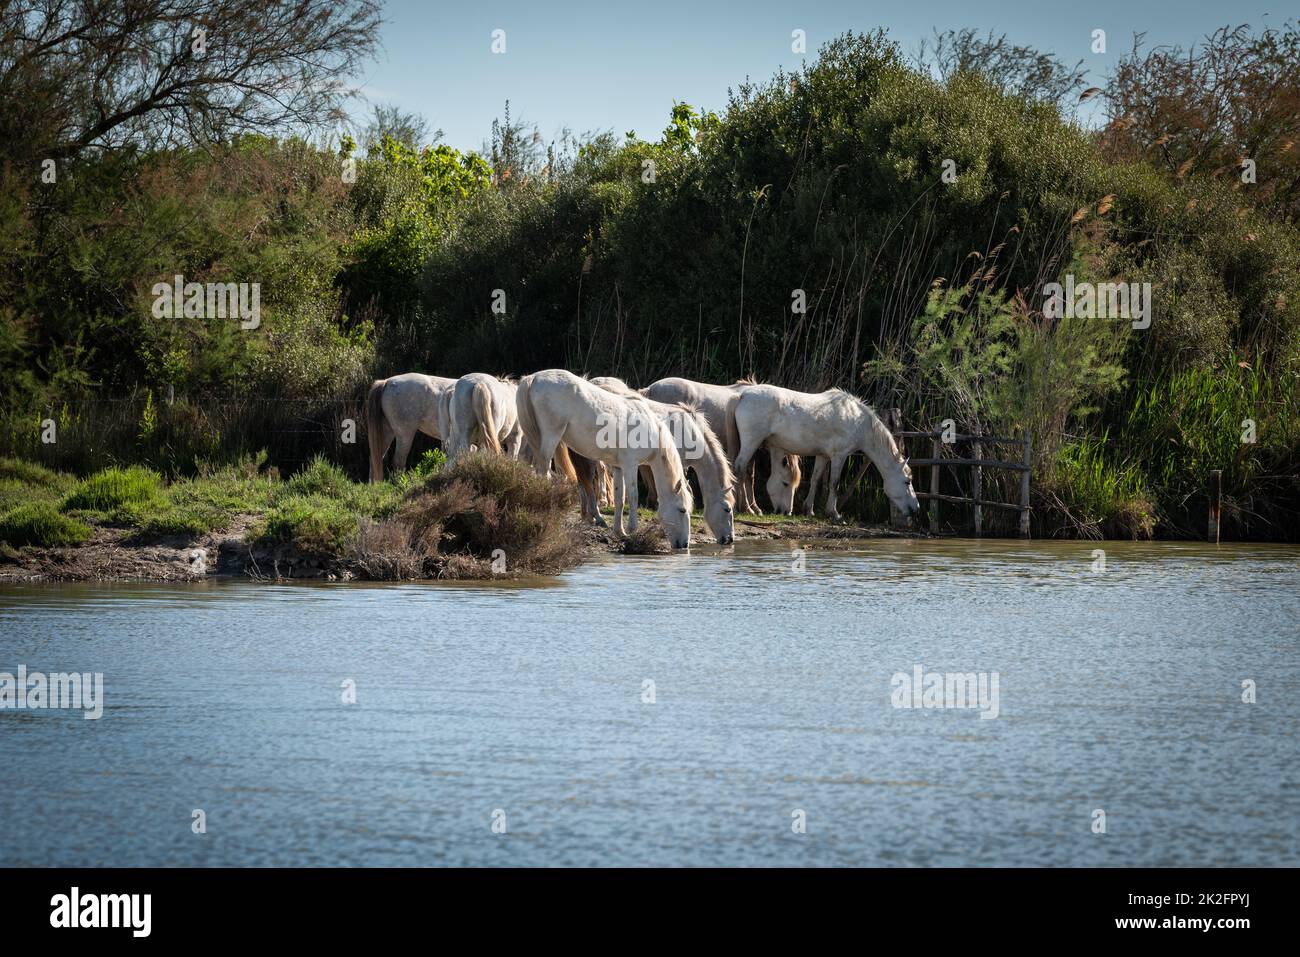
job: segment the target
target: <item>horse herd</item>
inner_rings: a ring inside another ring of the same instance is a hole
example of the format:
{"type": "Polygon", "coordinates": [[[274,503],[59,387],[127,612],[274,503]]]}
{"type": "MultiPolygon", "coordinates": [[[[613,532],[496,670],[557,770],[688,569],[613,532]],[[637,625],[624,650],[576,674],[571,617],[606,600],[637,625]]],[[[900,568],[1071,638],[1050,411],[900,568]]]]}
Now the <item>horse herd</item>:
{"type": "Polygon", "coordinates": [[[702,495],[704,522],[721,545],[733,541],[735,511],[760,512],[754,493],[754,456],[765,447],[772,461],[766,490],[776,513],[792,515],[801,475],[799,456],[816,458],[803,509],[811,516],[819,483],[828,479],[826,513],[832,521],[839,520],[836,491],[847,456],[863,452],[882,474],[886,496],[907,517],[920,511],[908,466],[890,431],[867,404],[840,389],[811,394],[745,380],[729,385],[706,384],[676,377],[662,379],[638,391],[615,377],[584,378],[556,368],[514,380],[477,372],[456,379],[411,372],[372,382],[365,405],[372,482],[383,481],[384,457],[395,440],[394,471],[404,470],[417,431],[439,440],[450,459],[476,447],[530,461],[541,475],[556,471],[579,484],[583,517],[603,526],[599,506],[612,498],[615,531],[622,536],[624,504],[629,508],[628,529],[637,529],[638,475],[645,477],[666,536],[674,548],[689,547],[693,495],[685,470],[694,471],[702,495]]]}

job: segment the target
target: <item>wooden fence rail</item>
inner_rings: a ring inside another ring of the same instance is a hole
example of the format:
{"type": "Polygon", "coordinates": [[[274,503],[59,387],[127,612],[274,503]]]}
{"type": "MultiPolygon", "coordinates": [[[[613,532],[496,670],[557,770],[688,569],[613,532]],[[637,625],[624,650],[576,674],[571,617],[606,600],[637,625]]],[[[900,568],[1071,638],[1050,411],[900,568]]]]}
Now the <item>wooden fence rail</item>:
{"type": "Polygon", "coordinates": [[[941,502],[971,505],[975,537],[982,536],[983,507],[1016,510],[1019,514],[1019,536],[1028,539],[1030,531],[1030,514],[1029,495],[1032,443],[1032,433],[1027,431],[1019,438],[991,434],[959,433],[950,436],[951,442],[945,443],[943,430],[911,431],[901,429],[901,413],[896,408],[889,411],[895,437],[906,454],[906,439],[931,439],[931,454],[930,458],[907,458],[911,467],[928,467],[930,471],[929,492],[916,492],[918,498],[929,501],[930,528],[937,531],[941,502]],[[1019,503],[988,501],[983,498],[983,472],[985,468],[1020,472],[1019,503]],[[941,469],[945,467],[972,469],[970,496],[940,494],[941,469]],[[992,445],[1017,446],[1021,452],[1019,462],[984,457],[985,443],[992,445]],[[944,445],[969,442],[972,454],[967,458],[943,456],[944,445]]]}

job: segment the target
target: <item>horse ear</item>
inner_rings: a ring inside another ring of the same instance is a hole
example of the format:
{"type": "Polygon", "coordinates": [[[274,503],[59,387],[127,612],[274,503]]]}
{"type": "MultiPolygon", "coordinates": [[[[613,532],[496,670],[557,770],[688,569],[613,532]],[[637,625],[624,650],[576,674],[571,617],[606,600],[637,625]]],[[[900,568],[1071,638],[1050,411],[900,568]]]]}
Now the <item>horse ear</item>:
{"type": "Polygon", "coordinates": [[[673,489],[674,493],[680,494],[682,489],[683,479],[679,479],[673,489]]]}

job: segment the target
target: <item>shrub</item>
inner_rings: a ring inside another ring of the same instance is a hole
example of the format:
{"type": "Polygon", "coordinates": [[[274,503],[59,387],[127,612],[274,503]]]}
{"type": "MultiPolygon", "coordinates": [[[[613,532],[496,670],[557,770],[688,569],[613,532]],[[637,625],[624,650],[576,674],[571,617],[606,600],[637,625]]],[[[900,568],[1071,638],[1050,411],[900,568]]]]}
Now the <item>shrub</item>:
{"type": "Polygon", "coordinates": [[[351,554],[360,573],[368,579],[384,581],[391,580],[407,580],[421,577],[424,573],[424,556],[410,545],[410,528],[405,523],[392,519],[387,519],[380,522],[363,521],[360,525],[351,554]]]}
{"type": "Polygon", "coordinates": [[[539,475],[522,461],[481,452],[466,455],[437,472],[408,493],[395,518],[408,529],[408,544],[424,556],[426,574],[436,569],[440,577],[491,577],[495,574],[553,574],[580,562],[583,549],[574,532],[571,515],[577,499],[574,486],[539,475]],[[504,570],[493,569],[493,561],[504,561],[504,570]]]}
{"type": "Polygon", "coordinates": [[[0,540],[12,546],[19,547],[30,545],[49,547],[79,545],[90,539],[92,532],[87,525],[60,513],[54,506],[48,503],[30,503],[17,507],[0,517],[0,540]]]}
{"type": "Polygon", "coordinates": [[[622,554],[633,555],[666,554],[671,552],[671,548],[661,526],[655,521],[641,521],[636,530],[629,533],[623,541],[620,550],[622,554]]]}

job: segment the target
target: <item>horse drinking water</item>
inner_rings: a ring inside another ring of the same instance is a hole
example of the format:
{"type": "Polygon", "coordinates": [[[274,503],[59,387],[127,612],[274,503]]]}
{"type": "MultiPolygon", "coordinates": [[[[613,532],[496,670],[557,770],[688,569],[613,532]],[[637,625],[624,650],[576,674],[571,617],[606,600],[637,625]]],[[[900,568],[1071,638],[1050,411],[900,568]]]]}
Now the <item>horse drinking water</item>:
{"type": "Polygon", "coordinates": [[[628,501],[630,532],[638,527],[638,469],[643,463],[651,468],[659,492],[658,517],[673,548],[689,547],[692,497],[671,432],[646,401],[608,392],[565,370],[548,370],[521,378],[516,392],[518,417],[538,471],[546,474],[561,445],[592,461],[603,462],[612,469],[621,470],[622,481],[615,485],[615,532],[623,534],[623,502],[628,501]]]}
{"type": "MultiPolygon", "coordinates": [[[[860,451],[866,454],[882,475],[886,495],[899,510],[910,516],[921,510],[912,486],[910,470],[891,433],[873,410],[857,398],[837,388],[813,395],[768,385],[758,385],[745,389],[735,406],[734,415],[741,447],[735,466],[741,472],[762,444],[798,455],[808,455],[829,459],[830,472],[826,513],[833,520],[839,520],[836,490],[847,455],[860,451]]],[[[823,469],[817,468],[808,493],[810,503],[823,469]]]]}

